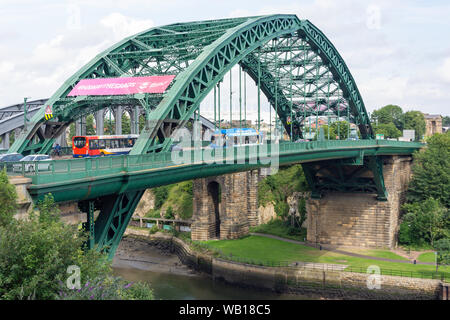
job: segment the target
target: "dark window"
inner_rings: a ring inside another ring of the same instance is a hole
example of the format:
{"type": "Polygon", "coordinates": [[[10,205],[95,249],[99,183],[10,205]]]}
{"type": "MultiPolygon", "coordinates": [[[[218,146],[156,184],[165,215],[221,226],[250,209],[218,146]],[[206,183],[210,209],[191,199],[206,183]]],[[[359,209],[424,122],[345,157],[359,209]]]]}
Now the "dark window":
{"type": "Polygon", "coordinates": [[[83,148],[86,144],[86,138],[84,137],[78,137],[74,138],[74,144],[76,148],[83,148]]]}
{"type": "Polygon", "coordinates": [[[106,142],[103,138],[102,140],[99,140],[99,149],[103,149],[106,148],[106,142]]]}
{"type": "Polygon", "coordinates": [[[97,150],[98,148],[98,140],[96,139],[94,140],[90,140],[90,144],[89,146],[91,150],[97,150]]]}

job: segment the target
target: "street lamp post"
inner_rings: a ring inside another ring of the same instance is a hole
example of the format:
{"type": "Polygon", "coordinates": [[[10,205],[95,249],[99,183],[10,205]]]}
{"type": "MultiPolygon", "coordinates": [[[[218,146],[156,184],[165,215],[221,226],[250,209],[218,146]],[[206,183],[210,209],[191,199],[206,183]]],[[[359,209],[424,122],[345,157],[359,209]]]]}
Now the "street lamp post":
{"type": "Polygon", "coordinates": [[[24,130],[26,133],[27,129],[27,121],[28,123],[27,114],[27,101],[28,97],[24,97],[24,130]]]}

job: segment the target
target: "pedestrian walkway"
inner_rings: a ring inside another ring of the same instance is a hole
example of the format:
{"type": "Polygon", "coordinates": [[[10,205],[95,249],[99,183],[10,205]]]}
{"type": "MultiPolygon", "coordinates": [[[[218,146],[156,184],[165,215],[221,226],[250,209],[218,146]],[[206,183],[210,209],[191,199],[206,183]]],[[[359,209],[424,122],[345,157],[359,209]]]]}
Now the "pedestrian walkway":
{"type": "Polygon", "coordinates": [[[337,264],[322,263],[302,262],[294,262],[289,265],[291,267],[302,268],[319,269],[329,271],[344,271],[348,266],[349,265],[337,264]]]}
{"type": "MultiPolygon", "coordinates": [[[[402,263],[406,263],[410,264],[414,262],[403,260],[393,259],[377,257],[359,254],[338,249],[334,247],[325,245],[321,245],[322,250],[324,250],[341,254],[360,258],[369,259],[388,262],[402,263]]],[[[318,248],[317,245],[304,242],[285,238],[273,235],[260,233],[250,233],[250,235],[260,236],[268,238],[276,239],[281,241],[293,243],[302,245],[314,248],[318,248]]],[[[423,265],[434,265],[434,263],[426,262],[420,262],[416,261],[416,264],[423,265]]]]}

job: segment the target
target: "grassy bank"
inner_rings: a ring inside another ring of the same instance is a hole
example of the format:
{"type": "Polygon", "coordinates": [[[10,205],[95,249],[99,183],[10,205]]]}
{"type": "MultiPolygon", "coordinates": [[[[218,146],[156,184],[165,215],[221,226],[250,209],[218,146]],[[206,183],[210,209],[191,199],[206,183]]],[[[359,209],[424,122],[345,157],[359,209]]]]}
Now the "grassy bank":
{"type": "MultiPolygon", "coordinates": [[[[241,262],[245,260],[268,265],[274,262],[313,262],[318,263],[341,264],[348,266],[348,270],[365,272],[368,266],[376,265],[381,268],[383,274],[400,274],[396,272],[402,272],[403,275],[415,277],[431,277],[431,274],[435,272],[435,267],[431,265],[416,265],[409,263],[400,263],[381,261],[350,256],[309,247],[307,246],[259,236],[250,236],[234,240],[207,241],[201,242],[208,246],[219,250],[225,257],[231,255],[232,258],[240,258],[241,262]]],[[[379,257],[402,258],[392,253],[381,250],[375,250],[372,253],[379,257]]],[[[450,266],[439,267],[439,274],[443,274],[446,279],[450,279],[450,266]]]]}
{"type": "Polygon", "coordinates": [[[307,232],[306,228],[299,229],[294,227],[290,227],[288,223],[284,221],[276,219],[278,220],[271,220],[266,224],[262,224],[258,226],[250,228],[250,232],[256,233],[260,233],[269,234],[281,237],[295,240],[300,241],[305,241],[306,237],[306,232],[307,232]]]}

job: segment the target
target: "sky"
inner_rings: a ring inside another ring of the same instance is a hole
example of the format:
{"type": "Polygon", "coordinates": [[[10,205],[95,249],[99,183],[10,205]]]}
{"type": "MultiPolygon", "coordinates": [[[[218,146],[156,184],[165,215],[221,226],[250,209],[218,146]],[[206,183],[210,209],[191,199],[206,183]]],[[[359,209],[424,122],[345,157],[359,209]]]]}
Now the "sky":
{"type": "Polygon", "coordinates": [[[302,19],[308,19],[326,35],[339,51],[354,77],[369,112],[388,104],[396,104],[406,110],[419,110],[426,113],[450,115],[450,2],[446,0],[371,0],[309,0],[246,1],[226,0],[145,0],[81,0],[77,1],[47,0],[0,0],[0,107],[22,102],[24,97],[35,99],[50,97],[71,75],[101,52],[126,37],[152,27],[181,22],[282,13],[295,14],[302,19]]]}

